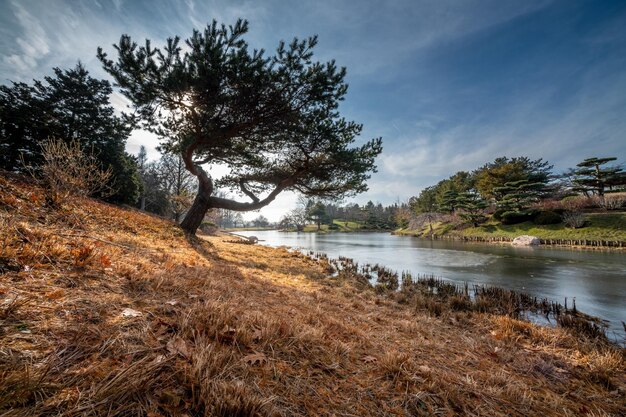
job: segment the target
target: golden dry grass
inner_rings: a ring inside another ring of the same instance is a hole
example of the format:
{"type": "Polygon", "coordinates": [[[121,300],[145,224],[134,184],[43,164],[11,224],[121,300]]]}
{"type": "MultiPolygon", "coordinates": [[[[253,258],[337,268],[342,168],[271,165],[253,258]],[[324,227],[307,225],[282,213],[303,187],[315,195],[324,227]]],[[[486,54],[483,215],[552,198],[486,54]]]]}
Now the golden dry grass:
{"type": "Polygon", "coordinates": [[[600,341],[581,339],[564,330],[544,328],[502,316],[444,310],[434,317],[426,309],[362,288],[345,278],[334,278],[327,274],[327,264],[286,250],[228,243],[232,237],[186,238],[174,223],[136,212],[85,199],[73,199],[54,212],[43,207],[40,188],[5,175],[0,181],[0,414],[10,416],[76,416],[99,415],[142,416],[363,416],[370,415],[599,416],[624,415],[626,388],[624,350],[600,341]]]}

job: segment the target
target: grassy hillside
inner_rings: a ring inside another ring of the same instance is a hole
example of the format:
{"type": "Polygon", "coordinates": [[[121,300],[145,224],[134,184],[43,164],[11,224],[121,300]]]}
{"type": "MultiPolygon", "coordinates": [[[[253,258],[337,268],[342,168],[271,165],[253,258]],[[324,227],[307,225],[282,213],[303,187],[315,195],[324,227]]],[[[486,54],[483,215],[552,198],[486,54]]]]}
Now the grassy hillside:
{"type": "Polygon", "coordinates": [[[187,238],[172,222],[86,199],[71,199],[59,209],[44,208],[40,188],[0,176],[0,414],[10,416],[263,416],[470,415],[510,416],[617,415],[624,411],[626,386],[624,351],[602,341],[577,337],[563,329],[543,328],[502,316],[444,309],[436,313],[403,297],[380,295],[349,280],[335,278],[326,273],[328,265],[289,251],[235,243],[232,237],[187,238]]]}
{"type": "MultiPolygon", "coordinates": [[[[544,239],[607,241],[617,241],[626,242],[626,213],[620,212],[613,213],[589,213],[585,215],[587,226],[577,229],[568,228],[563,223],[552,225],[536,225],[530,221],[513,225],[505,225],[494,220],[477,227],[467,227],[458,231],[452,223],[438,222],[432,222],[432,235],[436,236],[465,237],[475,237],[488,239],[497,238],[507,238],[512,239],[521,235],[532,235],[544,239]]],[[[396,233],[427,237],[431,235],[431,228],[425,224],[420,230],[411,230],[407,229],[396,231],[396,233]]]]}
{"type": "Polygon", "coordinates": [[[520,235],[527,234],[536,236],[542,239],[570,239],[607,240],[626,241],[626,213],[591,213],[586,215],[588,225],[579,229],[571,229],[562,224],[539,226],[529,222],[513,225],[504,225],[499,223],[489,224],[474,228],[474,227],[464,229],[460,234],[468,236],[495,237],[507,237],[514,238],[520,235]]]}

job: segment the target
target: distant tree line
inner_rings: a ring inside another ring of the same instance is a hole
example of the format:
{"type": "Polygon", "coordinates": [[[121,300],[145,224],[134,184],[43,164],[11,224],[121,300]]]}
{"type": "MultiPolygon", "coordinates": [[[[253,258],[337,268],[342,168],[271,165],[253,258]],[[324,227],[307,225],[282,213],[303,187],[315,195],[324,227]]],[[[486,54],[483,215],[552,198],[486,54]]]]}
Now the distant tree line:
{"type": "Polygon", "coordinates": [[[314,224],[318,230],[325,224],[331,230],[340,228],[334,221],[344,222],[349,224],[354,223],[353,227],[371,230],[388,230],[406,226],[408,219],[408,215],[404,221],[403,216],[409,209],[408,205],[399,203],[386,206],[370,201],[363,205],[352,203],[343,205],[311,199],[300,199],[296,208],[283,216],[279,223],[281,228],[290,228],[302,231],[307,224],[314,224]]]}
{"type": "Polygon", "coordinates": [[[620,166],[607,164],[616,161],[615,157],[586,159],[564,174],[558,175],[554,174],[552,165],[542,159],[533,160],[527,157],[500,157],[471,172],[461,171],[425,189],[417,196],[409,198],[410,209],[415,213],[436,213],[455,214],[476,226],[486,220],[488,211],[496,219],[506,224],[512,224],[527,221],[559,223],[562,219],[559,212],[541,210],[540,203],[546,201],[558,201],[581,193],[589,197],[596,196],[598,200],[598,205],[614,209],[609,202],[617,199],[605,197],[611,193],[616,193],[624,190],[626,186],[626,174],[620,166]]]}

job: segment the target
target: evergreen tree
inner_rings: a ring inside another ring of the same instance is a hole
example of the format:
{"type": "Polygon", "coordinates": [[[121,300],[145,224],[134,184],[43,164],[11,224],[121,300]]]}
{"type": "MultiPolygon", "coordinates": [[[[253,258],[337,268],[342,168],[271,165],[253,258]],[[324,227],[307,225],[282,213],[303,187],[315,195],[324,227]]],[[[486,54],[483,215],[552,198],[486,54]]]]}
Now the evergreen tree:
{"type": "Polygon", "coordinates": [[[324,204],[320,202],[316,202],[310,207],[308,211],[308,215],[309,219],[313,221],[317,226],[318,232],[321,228],[322,224],[328,223],[329,217],[326,211],[326,208],[324,204]]]}
{"type": "Polygon", "coordinates": [[[19,171],[23,169],[22,160],[28,164],[40,165],[42,161],[40,143],[51,135],[48,123],[50,112],[50,103],[38,95],[35,88],[24,83],[14,83],[11,87],[4,85],[0,86],[0,168],[11,171],[19,171]]]}
{"type": "Polygon", "coordinates": [[[597,194],[602,198],[607,188],[618,187],[626,184],[626,172],[621,168],[616,166],[606,167],[602,166],[618,158],[612,157],[600,158],[594,157],[586,159],[577,165],[578,169],[574,170],[574,177],[573,182],[577,191],[590,192],[597,194]]]}
{"type": "Polygon", "coordinates": [[[469,173],[464,171],[460,171],[446,179],[439,181],[436,185],[423,189],[418,197],[412,197],[409,203],[412,209],[417,213],[422,213],[438,211],[453,212],[455,208],[455,201],[459,193],[467,192],[473,188],[474,180],[473,176],[469,173]]]}
{"type": "Polygon", "coordinates": [[[479,194],[471,192],[459,193],[456,202],[456,207],[462,210],[459,214],[463,219],[471,223],[476,227],[481,223],[485,221],[486,219],[484,212],[487,206],[487,202],[481,198],[479,194]]]}
{"type": "Polygon", "coordinates": [[[459,193],[454,189],[449,189],[444,192],[441,198],[441,202],[438,206],[441,211],[452,213],[456,210],[457,202],[459,197],[459,193]]]}
{"type": "Polygon", "coordinates": [[[144,211],[146,207],[146,201],[147,165],[147,152],[145,146],[141,145],[140,150],[138,154],[137,159],[138,170],[142,185],[142,189],[139,200],[139,208],[144,211]]]}
{"type": "Polygon", "coordinates": [[[415,213],[423,213],[432,212],[436,210],[437,206],[437,190],[436,186],[431,186],[423,189],[417,197],[411,197],[409,200],[409,205],[415,213]]]}
{"type": "Polygon", "coordinates": [[[503,186],[494,188],[494,193],[499,196],[497,203],[498,209],[502,212],[501,217],[504,223],[515,223],[523,221],[530,220],[534,212],[531,208],[532,204],[539,200],[545,191],[546,184],[539,182],[531,182],[525,179],[516,181],[508,182],[503,186]]]}
{"type": "Polygon", "coordinates": [[[552,176],[551,171],[553,166],[542,159],[532,160],[527,157],[516,157],[512,158],[500,157],[473,172],[473,176],[475,181],[475,187],[483,198],[500,200],[503,196],[500,192],[507,183],[525,180],[531,183],[539,183],[548,184],[552,176]]]}
{"type": "Polygon", "coordinates": [[[203,31],[195,31],[187,41],[185,50],[179,45],[180,38],[169,39],[163,49],[153,48],[148,40],[141,48],[125,34],[115,46],[118,54],[117,62],[108,59],[101,48],[97,53],[106,71],[114,77],[122,92],[132,102],[146,129],[155,132],[163,139],[163,151],[182,155],[186,168],[198,179],[198,191],[193,204],[181,225],[187,232],[194,233],[209,208],[221,208],[239,211],[257,210],[265,206],[284,190],[294,190],[309,196],[335,198],[365,191],[369,172],[374,170],[374,159],[381,151],[381,140],[377,139],[355,148],[349,147],[361,130],[361,126],[340,117],[337,108],[348,90],[344,81],[345,69],[337,67],[333,61],[323,64],[312,61],[312,50],[318,41],[315,37],[302,41],[296,39],[288,45],[280,43],[275,55],[266,58],[263,51],[250,51],[243,37],[249,31],[247,22],[240,20],[234,25],[227,27],[214,22],[203,31]],[[215,182],[205,169],[205,164],[219,164],[229,166],[231,174],[215,182]],[[244,202],[215,196],[218,188],[237,190],[251,200],[244,202]]]}
{"type": "Polygon", "coordinates": [[[111,186],[116,192],[107,199],[121,203],[133,203],[137,200],[141,186],[135,159],[125,151],[125,144],[131,130],[131,125],[115,114],[109,100],[112,89],[108,81],[93,79],[80,63],[73,69],[64,71],[58,68],[54,68],[55,77],[45,77],[44,82],[35,81],[33,87],[22,83],[13,83],[12,87],[4,86],[0,87],[0,127],[1,131],[0,148],[4,151],[0,160],[3,169],[19,171],[22,157],[26,165],[37,166],[41,164],[41,154],[40,143],[50,137],[59,138],[68,143],[76,139],[82,148],[94,154],[104,169],[112,168],[111,186]]]}

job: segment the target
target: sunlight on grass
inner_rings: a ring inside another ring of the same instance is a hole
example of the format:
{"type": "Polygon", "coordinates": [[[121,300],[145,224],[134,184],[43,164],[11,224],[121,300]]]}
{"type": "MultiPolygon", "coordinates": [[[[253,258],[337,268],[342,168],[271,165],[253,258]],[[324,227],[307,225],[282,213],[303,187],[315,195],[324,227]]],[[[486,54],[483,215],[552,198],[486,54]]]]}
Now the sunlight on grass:
{"type": "Polygon", "coordinates": [[[483,415],[506,416],[515,408],[522,414],[550,416],[577,415],[581,403],[594,398],[592,409],[596,415],[618,415],[623,409],[625,363],[622,350],[598,340],[577,336],[563,328],[545,328],[501,316],[444,308],[431,298],[403,293],[378,293],[342,276],[329,275],[329,264],[292,251],[239,243],[231,236],[188,237],[172,222],[131,209],[125,209],[87,199],[71,199],[59,210],[44,208],[37,186],[0,176],[0,413],[11,415],[231,415],[252,416],[301,415],[371,415],[375,409],[390,415],[483,415]]]}
{"type": "Polygon", "coordinates": [[[577,229],[568,228],[562,224],[538,226],[530,222],[513,225],[505,225],[498,223],[484,225],[476,228],[472,227],[463,230],[460,234],[468,236],[495,237],[509,237],[513,238],[523,234],[528,234],[536,236],[542,239],[573,239],[606,240],[626,241],[626,213],[594,213],[585,215],[589,224],[583,228],[577,229]]]}

